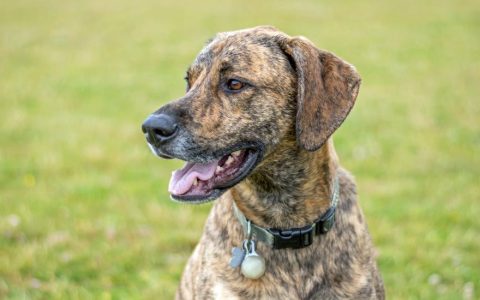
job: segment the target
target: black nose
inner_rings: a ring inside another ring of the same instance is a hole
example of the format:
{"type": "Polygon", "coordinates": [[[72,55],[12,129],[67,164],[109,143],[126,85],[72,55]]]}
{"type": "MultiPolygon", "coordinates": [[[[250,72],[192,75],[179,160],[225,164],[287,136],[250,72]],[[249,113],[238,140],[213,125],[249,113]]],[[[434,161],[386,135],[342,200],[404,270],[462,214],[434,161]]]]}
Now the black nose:
{"type": "Polygon", "coordinates": [[[168,115],[164,114],[151,114],[145,121],[142,125],[142,130],[145,135],[147,139],[151,144],[158,145],[167,141],[171,139],[176,135],[177,131],[177,125],[176,120],[172,117],[168,115]]]}

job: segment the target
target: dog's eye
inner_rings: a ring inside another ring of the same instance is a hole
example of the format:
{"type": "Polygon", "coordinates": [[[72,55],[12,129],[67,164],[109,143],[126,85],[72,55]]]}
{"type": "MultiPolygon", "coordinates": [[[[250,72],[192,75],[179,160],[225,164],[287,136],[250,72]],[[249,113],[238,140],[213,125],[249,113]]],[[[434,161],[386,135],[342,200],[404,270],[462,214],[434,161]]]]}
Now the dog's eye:
{"type": "Polygon", "coordinates": [[[228,89],[233,91],[237,91],[243,88],[245,84],[240,81],[235,79],[229,79],[227,83],[227,87],[228,89]]]}

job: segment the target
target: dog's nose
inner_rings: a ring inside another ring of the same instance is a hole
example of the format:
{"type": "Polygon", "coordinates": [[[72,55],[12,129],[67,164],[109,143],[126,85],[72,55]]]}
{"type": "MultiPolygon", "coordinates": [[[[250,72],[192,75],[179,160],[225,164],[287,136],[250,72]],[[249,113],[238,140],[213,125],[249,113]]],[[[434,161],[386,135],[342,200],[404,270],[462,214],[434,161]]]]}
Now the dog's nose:
{"type": "Polygon", "coordinates": [[[176,135],[178,127],[175,119],[169,115],[163,114],[151,114],[145,121],[142,125],[142,130],[145,135],[146,133],[147,140],[151,143],[155,145],[163,143],[171,139],[176,135]]]}

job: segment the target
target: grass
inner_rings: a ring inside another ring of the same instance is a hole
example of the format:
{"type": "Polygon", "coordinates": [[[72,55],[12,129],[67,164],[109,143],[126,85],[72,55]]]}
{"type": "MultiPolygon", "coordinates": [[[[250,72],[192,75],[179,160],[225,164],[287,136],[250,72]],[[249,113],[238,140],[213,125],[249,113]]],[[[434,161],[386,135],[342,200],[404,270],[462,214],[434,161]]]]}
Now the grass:
{"type": "Polygon", "coordinates": [[[305,35],[322,48],[329,49],[356,65],[364,80],[356,108],[335,136],[336,147],[344,166],[356,175],[360,197],[379,256],[378,261],[390,299],[473,299],[480,295],[480,203],[480,132],[478,96],[480,92],[480,5],[474,1],[272,1],[150,1],[20,1],[0,2],[0,299],[171,299],[174,293],[184,265],[199,237],[210,206],[186,206],[170,202],[166,190],[169,174],[180,162],[158,160],[151,155],[140,131],[140,124],[147,114],[169,100],[183,95],[183,72],[207,39],[217,32],[263,24],[272,24],[293,35],[305,35]]]}

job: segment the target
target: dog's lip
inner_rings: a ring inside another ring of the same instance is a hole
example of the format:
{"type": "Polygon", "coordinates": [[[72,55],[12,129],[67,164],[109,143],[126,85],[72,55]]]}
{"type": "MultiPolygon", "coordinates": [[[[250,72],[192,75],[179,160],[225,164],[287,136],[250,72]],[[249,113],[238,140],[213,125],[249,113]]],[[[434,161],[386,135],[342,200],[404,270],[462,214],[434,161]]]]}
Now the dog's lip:
{"type": "Polygon", "coordinates": [[[164,159],[173,159],[174,157],[161,153],[157,153],[158,156],[164,159]]]}
{"type": "MultiPolygon", "coordinates": [[[[260,162],[263,156],[263,146],[258,146],[254,147],[250,147],[238,149],[234,151],[246,150],[248,155],[245,161],[237,173],[234,178],[215,187],[207,194],[203,195],[190,195],[186,194],[182,195],[170,194],[171,198],[176,201],[185,203],[198,204],[212,201],[216,199],[229,189],[240,182],[250,174],[258,163],[260,162]]],[[[231,152],[225,151],[227,153],[231,152]]]]}
{"type": "Polygon", "coordinates": [[[154,155],[164,159],[173,159],[174,157],[161,151],[158,147],[154,145],[147,141],[147,144],[151,151],[154,155]]]}

